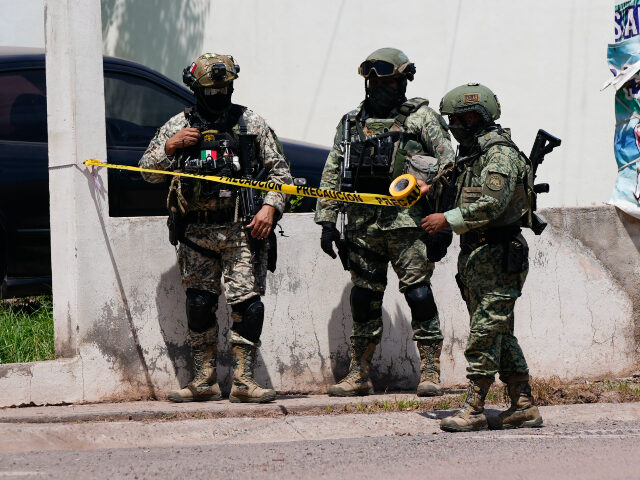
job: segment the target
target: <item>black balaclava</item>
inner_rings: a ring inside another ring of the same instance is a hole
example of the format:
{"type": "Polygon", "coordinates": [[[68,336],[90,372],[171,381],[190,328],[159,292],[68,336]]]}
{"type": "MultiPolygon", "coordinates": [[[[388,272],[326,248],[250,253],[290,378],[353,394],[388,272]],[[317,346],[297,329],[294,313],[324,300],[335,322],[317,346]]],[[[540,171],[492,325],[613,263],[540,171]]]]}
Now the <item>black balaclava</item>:
{"type": "Polygon", "coordinates": [[[366,80],[365,87],[366,96],[365,101],[365,108],[368,113],[375,117],[382,118],[386,118],[394,108],[396,108],[406,101],[405,95],[407,83],[406,79],[403,78],[398,80],[398,85],[396,86],[381,84],[371,88],[366,80]]]}
{"type": "Polygon", "coordinates": [[[495,125],[492,121],[488,122],[484,121],[474,125],[467,125],[462,122],[462,124],[452,125],[449,121],[449,130],[461,147],[468,150],[477,145],[477,138],[495,125]]]}
{"type": "Polygon", "coordinates": [[[198,112],[207,118],[214,119],[218,117],[228,109],[231,104],[231,98],[233,91],[233,84],[227,84],[227,93],[204,94],[206,91],[212,89],[200,87],[194,92],[196,97],[198,112]]]}

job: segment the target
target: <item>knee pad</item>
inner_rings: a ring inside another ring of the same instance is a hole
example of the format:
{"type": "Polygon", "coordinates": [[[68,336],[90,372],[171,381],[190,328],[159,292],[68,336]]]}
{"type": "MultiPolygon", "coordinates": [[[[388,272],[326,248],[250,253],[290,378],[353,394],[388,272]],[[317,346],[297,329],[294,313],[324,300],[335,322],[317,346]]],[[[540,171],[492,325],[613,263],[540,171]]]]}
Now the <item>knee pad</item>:
{"type": "Polygon", "coordinates": [[[214,293],[207,291],[189,288],[186,292],[186,310],[189,329],[198,332],[203,332],[213,326],[216,321],[216,317],[215,312],[217,308],[217,303],[218,297],[214,293]]]}
{"type": "Polygon", "coordinates": [[[382,292],[378,292],[358,286],[354,286],[351,291],[350,300],[353,321],[359,323],[364,323],[368,321],[382,316],[382,300],[384,293],[382,292]]]}
{"type": "Polygon", "coordinates": [[[234,322],[232,326],[232,330],[241,336],[254,343],[259,341],[263,326],[264,318],[264,305],[259,296],[254,297],[232,306],[232,310],[234,314],[234,322]],[[238,317],[241,321],[237,321],[238,317]]]}
{"type": "Polygon", "coordinates": [[[413,320],[419,321],[425,319],[431,319],[438,313],[434,298],[433,293],[429,285],[422,284],[411,287],[404,295],[411,310],[413,320]]]}

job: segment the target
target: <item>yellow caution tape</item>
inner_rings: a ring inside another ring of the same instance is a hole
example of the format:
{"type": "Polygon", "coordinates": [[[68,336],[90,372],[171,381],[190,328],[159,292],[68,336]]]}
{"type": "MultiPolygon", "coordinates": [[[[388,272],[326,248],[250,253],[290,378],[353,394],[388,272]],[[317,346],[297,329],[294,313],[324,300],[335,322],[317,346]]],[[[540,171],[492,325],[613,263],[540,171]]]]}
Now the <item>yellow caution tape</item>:
{"type": "Polygon", "coordinates": [[[387,206],[410,207],[418,201],[421,195],[421,190],[415,178],[409,174],[405,174],[396,178],[390,186],[390,196],[367,193],[340,192],[319,188],[281,184],[271,181],[260,181],[243,178],[237,178],[208,175],[199,175],[180,172],[160,170],[129,166],[104,163],[96,159],[89,159],[84,162],[86,166],[111,168],[115,169],[185,177],[227,184],[245,188],[250,188],[268,191],[273,191],[291,195],[296,195],[351,203],[387,206]]]}

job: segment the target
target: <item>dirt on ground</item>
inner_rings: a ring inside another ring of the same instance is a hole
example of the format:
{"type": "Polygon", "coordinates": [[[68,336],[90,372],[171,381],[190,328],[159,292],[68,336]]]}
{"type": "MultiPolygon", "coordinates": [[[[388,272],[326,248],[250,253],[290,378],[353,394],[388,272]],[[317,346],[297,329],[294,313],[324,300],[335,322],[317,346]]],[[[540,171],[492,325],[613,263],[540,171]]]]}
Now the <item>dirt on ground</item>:
{"type": "MultiPolygon", "coordinates": [[[[609,378],[597,380],[575,380],[570,382],[556,377],[548,379],[538,379],[532,378],[531,382],[533,394],[537,405],[563,405],[574,404],[640,402],[640,375],[627,378],[609,378]]],[[[423,412],[437,410],[448,410],[462,407],[466,394],[463,385],[446,390],[444,396],[429,398],[416,398],[376,401],[372,403],[364,401],[356,401],[337,407],[328,406],[324,408],[317,408],[298,413],[294,411],[287,413],[293,415],[310,415],[360,413],[375,413],[405,411],[423,412]]],[[[504,384],[498,381],[492,385],[487,397],[487,403],[494,405],[511,403],[504,384]]]]}

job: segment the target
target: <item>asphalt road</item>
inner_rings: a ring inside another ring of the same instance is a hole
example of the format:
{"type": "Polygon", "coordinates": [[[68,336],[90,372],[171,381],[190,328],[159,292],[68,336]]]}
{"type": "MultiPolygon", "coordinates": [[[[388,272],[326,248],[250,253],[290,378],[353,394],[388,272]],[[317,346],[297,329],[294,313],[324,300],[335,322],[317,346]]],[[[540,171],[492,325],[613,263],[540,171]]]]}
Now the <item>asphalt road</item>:
{"type": "Polygon", "coordinates": [[[640,420],[636,403],[634,407],[604,405],[605,413],[596,405],[576,407],[548,407],[542,410],[548,422],[545,428],[456,434],[440,432],[436,417],[446,414],[390,413],[386,414],[260,418],[239,418],[204,420],[138,422],[108,422],[77,424],[0,424],[0,478],[51,478],[58,479],[81,478],[135,479],[234,478],[305,479],[309,478],[354,479],[368,478],[527,479],[531,478],[636,479],[640,477],[640,420]]]}

